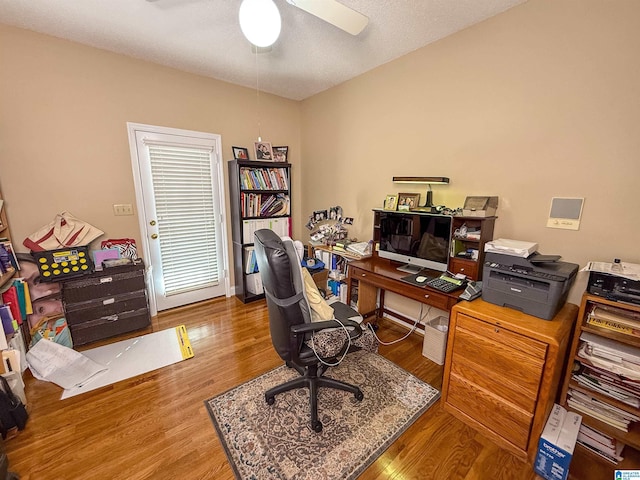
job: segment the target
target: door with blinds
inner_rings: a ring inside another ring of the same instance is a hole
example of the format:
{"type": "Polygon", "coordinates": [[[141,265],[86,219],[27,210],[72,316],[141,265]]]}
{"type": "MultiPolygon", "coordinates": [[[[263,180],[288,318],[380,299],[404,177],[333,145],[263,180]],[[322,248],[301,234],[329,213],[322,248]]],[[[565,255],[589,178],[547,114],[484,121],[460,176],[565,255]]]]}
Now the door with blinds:
{"type": "Polygon", "coordinates": [[[144,251],[148,253],[152,282],[156,311],[160,311],[215,297],[229,294],[225,248],[224,199],[224,189],[222,180],[221,139],[219,135],[128,123],[133,166],[144,251]]]}

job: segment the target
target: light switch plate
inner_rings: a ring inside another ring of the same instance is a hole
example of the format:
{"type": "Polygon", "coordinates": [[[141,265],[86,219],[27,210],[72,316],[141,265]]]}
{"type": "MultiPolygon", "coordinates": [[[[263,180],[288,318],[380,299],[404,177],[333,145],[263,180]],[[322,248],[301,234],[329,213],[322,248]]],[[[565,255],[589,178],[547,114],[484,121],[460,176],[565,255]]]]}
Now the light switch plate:
{"type": "Polygon", "coordinates": [[[115,204],[113,205],[114,215],[118,216],[122,216],[133,215],[133,209],[132,204],[115,204]]]}

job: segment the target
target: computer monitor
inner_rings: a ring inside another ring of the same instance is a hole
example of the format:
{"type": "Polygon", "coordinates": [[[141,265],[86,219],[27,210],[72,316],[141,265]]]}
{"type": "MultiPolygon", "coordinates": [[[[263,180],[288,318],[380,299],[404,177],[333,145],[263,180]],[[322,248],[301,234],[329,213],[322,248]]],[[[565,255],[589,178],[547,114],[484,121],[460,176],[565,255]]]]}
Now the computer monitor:
{"type": "Polygon", "coordinates": [[[450,246],[452,222],[452,216],[418,212],[403,212],[381,211],[379,215],[380,221],[380,244],[378,253],[380,257],[403,263],[399,270],[415,273],[424,268],[445,272],[447,269],[450,246]]]}

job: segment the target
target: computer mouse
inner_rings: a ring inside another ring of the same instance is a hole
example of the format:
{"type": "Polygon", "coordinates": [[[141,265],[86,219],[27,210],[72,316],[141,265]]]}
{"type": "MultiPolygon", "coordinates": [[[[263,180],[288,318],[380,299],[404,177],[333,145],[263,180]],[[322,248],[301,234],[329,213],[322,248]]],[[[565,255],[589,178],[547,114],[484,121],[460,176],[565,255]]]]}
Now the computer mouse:
{"type": "Polygon", "coordinates": [[[417,276],[415,279],[416,282],[421,283],[425,282],[427,279],[427,277],[423,276],[417,276]]]}

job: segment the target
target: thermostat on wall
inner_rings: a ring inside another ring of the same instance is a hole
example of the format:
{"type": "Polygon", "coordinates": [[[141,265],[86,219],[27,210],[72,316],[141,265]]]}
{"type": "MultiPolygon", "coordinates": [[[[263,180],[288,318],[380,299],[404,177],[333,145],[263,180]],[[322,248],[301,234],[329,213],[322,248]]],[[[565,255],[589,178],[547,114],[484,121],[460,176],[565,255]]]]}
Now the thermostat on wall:
{"type": "Polygon", "coordinates": [[[553,228],[578,230],[580,223],[582,210],[584,202],[584,198],[569,198],[553,197],[552,199],[549,217],[547,223],[547,227],[553,228]]]}

